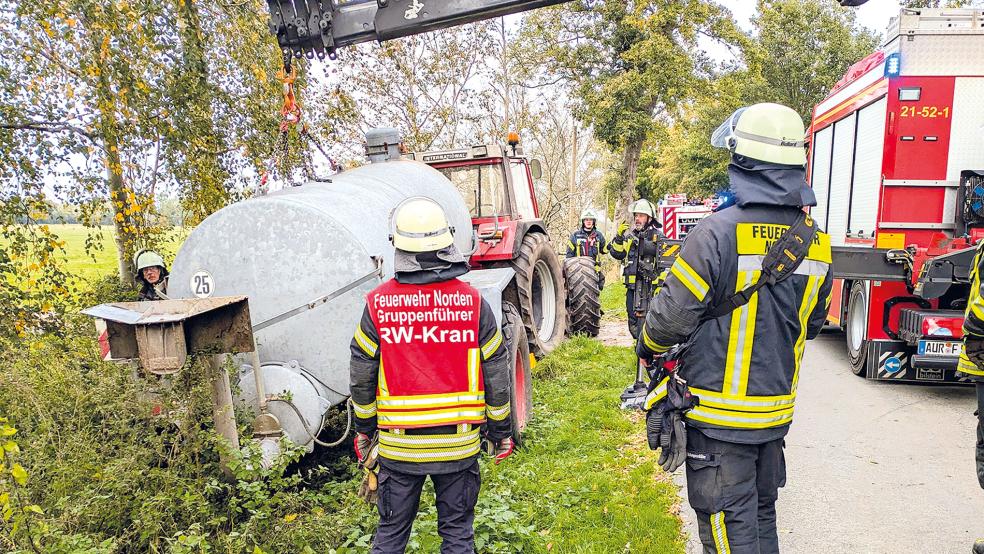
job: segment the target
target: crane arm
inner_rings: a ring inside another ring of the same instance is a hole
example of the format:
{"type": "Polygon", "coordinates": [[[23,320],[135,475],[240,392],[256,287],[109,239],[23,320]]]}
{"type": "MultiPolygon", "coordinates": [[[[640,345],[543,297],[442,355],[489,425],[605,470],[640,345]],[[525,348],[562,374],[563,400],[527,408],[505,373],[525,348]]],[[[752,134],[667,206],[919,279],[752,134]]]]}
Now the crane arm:
{"type": "Polygon", "coordinates": [[[271,33],[275,35],[282,50],[298,56],[302,55],[334,58],[338,48],[369,41],[385,41],[566,2],[571,0],[266,0],[271,16],[269,24],[271,33]]]}

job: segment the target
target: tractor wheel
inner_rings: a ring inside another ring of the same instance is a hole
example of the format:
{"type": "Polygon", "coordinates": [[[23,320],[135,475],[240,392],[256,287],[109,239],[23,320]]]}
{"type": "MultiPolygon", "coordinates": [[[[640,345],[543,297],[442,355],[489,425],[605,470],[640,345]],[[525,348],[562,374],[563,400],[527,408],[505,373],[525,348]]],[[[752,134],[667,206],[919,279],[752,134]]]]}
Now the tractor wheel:
{"type": "Polygon", "coordinates": [[[511,261],[510,265],[516,272],[516,287],[518,306],[527,334],[531,352],[538,357],[551,352],[564,338],[567,319],[565,314],[566,306],[566,293],[561,264],[558,256],[553,250],[546,234],[531,232],[523,238],[518,257],[511,261]]]}
{"type": "Polygon", "coordinates": [[[866,338],[866,325],[868,316],[865,287],[863,282],[855,281],[850,290],[848,301],[847,319],[845,331],[848,352],[854,374],[866,378],[869,342],[866,338]]]}
{"type": "Polygon", "coordinates": [[[567,287],[568,334],[580,333],[593,337],[599,335],[601,314],[599,278],[594,266],[594,261],[587,257],[574,257],[565,259],[564,264],[564,274],[567,287]]]}
{"type": "Polygon", "coordinates": [[[508,302],[503,302],[503,330],[511,364],[510,383],[510,413],[512,436],[517,445],[522,443],[522,435],[530,416],[532,408],[532,391],[531,364],[529,346],[526,334],[526,329],[517,308],[508,302]]]}

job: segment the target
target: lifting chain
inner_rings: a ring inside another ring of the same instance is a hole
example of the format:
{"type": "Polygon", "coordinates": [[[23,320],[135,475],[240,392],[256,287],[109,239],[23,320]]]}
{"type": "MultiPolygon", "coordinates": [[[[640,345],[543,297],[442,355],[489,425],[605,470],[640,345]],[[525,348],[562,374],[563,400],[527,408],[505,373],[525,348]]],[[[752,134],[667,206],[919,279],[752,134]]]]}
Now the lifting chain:
{"type": "Polygon", "coordinates": [[[290,151],[289,138],[291,128],[296,128],[301,144],[300,155],[305,177],[309,180],[319,182],[331,182],[331,178],[318,176],[314,171],[310,149],[308,143],[313,144],[328,161],[330,169],[333,173],[339,170],[338,164],[329,155],[317,139],[310,133],[306,123],[302,121],[302,112],[295,93],[295,84],[297,77],[297,70],[293,67],[291,53],[285,49],[283,56],[283,68],[276,74],[283,84],[284,101],[280,111],[280,122],[277,136],[257,187],[257,193],[261,195],[268,193],[270,176],[277,170],[286,178],[288,174],[288,167],[290,151]]]}

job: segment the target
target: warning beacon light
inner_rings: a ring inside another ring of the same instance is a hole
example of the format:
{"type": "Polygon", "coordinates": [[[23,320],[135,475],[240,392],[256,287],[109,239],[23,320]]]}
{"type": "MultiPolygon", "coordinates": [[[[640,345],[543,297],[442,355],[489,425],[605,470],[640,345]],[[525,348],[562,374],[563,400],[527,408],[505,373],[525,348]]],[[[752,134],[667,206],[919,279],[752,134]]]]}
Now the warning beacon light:
{"type": "Polygon", "coordinates": [[[900,75],[901,69],[901,64],[900,53],[897,52],[887,55],[885,62],[885,77],[896,77],[900,75]]]}

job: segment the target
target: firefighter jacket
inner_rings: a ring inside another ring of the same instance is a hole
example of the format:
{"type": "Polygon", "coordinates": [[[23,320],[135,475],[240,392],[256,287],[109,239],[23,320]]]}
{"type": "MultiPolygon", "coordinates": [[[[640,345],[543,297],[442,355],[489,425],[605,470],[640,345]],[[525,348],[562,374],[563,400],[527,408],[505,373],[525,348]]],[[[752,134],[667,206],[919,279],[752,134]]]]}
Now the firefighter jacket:
{"type": "MultiPolygon", "coordinates": [[[[714,439],[739,443],[763,443],[785,436],[792,419],[800,368],[806,340],[816,337],[825,322],[832,283],[830,236],[818,231],[807,257],[786,280],[762,288],[742,307],[712,320],[705,317],[712,308],[758,280],[768,248],[800,217],[800,206],[816,203],[806,186],[803,170],[744,160],[748,167],[728,167],[732,187],[739,199],[738,204],[706,217],[686,238],[677,257],[649,309],[636,349],[640,357],[648,358],[664,352],[676,344],[687,343],[679,359],[679,373],[700,400],[699,405],[687,414],[688,423],[714,439]]],[[[647,397],[647,408],[666,395],[665,378],[647,397]]]]}
{"type": "Polygon", "coordinates": [[[141,285],[141,289],[138,295],[138,301],[155,301],[168,299],[166,294],[168,277],[163,275],[156,285],[152,285],[141,278],[138,279],[141,285]]]}
{"type": "Polygon", "coordinates": [[[605,255],[609,253],[609,246],[603,234],[596,229],[588,231],[581,227],[570,236],[566,252],[566,257],[568,258],[584,256],[593,258],[596,272],[601,272],[601,256],[605,255]]]}
{"type": "Polygon", "coordinates": [[[656,277],[656,266],[659,260],[660,244],[663,237],[654,223],[650,222],[647,226],[638,231],[631,231],[623,235],[618,235],[611,241],[610,252],[612,257],[624,263],[623,275],[625,286],[630,289],[634,289],[638,280],[642,280],[641,272],[649,272],[653,281],[656,277]]]}
{"type": "Polygon", "coordinates": [[[351,345],[351,392],[354,405],[356,431],[369,434],[379,430],[379,453],[382,463],[397,471],[415,474],[451,473],[466,468],[480,451],[480,427],[486,423],[489,438],[495,442],[510,435],[509,360],[502,333],[490,307],[473,287],[455,278],[447,279],[436,273],[424,279],[414,279],[397,272],[397,277],[382,284],[367,295],[367,304],[351,345]]]}
{"type": "MultiPolygon", "coordinates": [[[[984,339],[984,297],[981,290],[981,265],[984,261],[984,241],[980,241],[970,274],[971,283],[964,321],[963,332],[965,340],[969,338],[984,339]]],[[[984,368],[979,367],[969,359],[965,348],[958,361],[958,371],[960,376],[969,378],[975,381],[984,382],[984,368]]]]}

